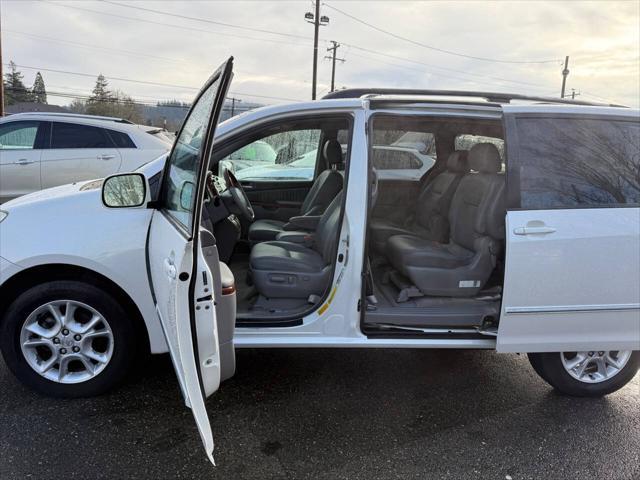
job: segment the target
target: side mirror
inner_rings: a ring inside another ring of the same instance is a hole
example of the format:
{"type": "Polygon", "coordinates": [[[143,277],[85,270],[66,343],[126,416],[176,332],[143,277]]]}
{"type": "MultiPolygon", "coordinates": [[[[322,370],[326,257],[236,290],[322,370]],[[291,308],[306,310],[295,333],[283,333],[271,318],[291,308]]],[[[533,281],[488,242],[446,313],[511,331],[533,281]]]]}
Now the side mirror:
{"type": "Polygon", "coordinates": [[[192,201],[195,190],[195,184],[189,181],[185,181],[182,185],[180,192],[180,206],[182,210],[188,211],[192,211],[192,201]]]}
{"type": "Polygon", "coordinates": [[[117,174],[106,178],[103,183],[102,188],[102,201],[105,206],[111,208],[125,208],[140,207],[145,203],[147,191],[147,184],[145,176],[139,173],[126,173],[124,174],[117,174]]]}

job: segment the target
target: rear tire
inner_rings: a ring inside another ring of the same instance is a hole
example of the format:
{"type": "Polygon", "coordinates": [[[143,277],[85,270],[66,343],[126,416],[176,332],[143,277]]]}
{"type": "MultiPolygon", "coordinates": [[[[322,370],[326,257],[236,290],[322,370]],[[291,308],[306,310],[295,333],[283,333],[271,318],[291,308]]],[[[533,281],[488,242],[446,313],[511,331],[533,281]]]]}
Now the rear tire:
{"type": "Polygon", "coordinates": [[[638,371],[640,364],[640,351],[626,352],[592,351],[594,352],[562,353],[528,353],[531,365],[542,378],[559,392],[566,395],[582,397],[600,397],[615,392],[631,381],[638,371]],[[611,365],[600,370],[597,365],[599,358],[607,358],[607,355],[618,363],[621,368],[616,368],[611,365]],[[586,362],[585,373],[579,374],[580,368],[586,362]],[[569,368],[577,362],[578,367],[569,368]]]}
{"type": "Polygon", "coordinates": [[[528,358],[531,365],[534,370],[545,382],[550,383],[544,371],[541,357],[537,354],[533,353],[529,353],[528,358]]]}
{"type": "Polygon", "coordinates": [[[68,398],[95,396],[106,392],[123,380],[134,361],[137,341],[137,333],[131,317],[112,295],[93,285],[81,281],[59,280],[41,284],[30,288],[16,298],[8,308],[0,325],[0,349],[9,369],[24,384],[45,395],[68,398]]]}

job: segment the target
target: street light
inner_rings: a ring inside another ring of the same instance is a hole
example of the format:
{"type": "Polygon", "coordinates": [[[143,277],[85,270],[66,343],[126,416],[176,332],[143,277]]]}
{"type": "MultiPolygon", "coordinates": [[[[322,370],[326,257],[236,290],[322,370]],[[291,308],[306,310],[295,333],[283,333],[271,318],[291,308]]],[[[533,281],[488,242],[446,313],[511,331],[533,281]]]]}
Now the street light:
{"type": "Polygon", "coordinates": [[[315,13],[311,12],[306,12],[304,17],[307,22],[314,24],[314,39],[313,62],[312,87],[312,100],[316,100],[317,67],[317,59],[318,45],[319,27],[328,25],[329,21],[329,17],[325,15],[320,16],[320,0],[315,0],[315,13]]]}
{"type": "MultiPolygon", "coordinates": [[[[304,16],[305,20],[309,23],[315,24],[315,15],[311,12],[306,12],[304,16]]],[[[329,24],[330,20],[328,16],[324,15],[319,17],[321,18],[320,19],[318,23],[318,26],[325,26],[329,24]]]]}

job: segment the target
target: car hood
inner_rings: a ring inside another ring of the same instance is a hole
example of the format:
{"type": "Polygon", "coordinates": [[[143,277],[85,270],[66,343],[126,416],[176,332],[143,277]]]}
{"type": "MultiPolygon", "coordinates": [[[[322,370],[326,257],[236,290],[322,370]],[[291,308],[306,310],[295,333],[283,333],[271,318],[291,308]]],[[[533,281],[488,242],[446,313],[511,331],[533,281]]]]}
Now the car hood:
{"type": "Polygon", "coordinates": [[[61,198],[71,197],[83,194],[86,195],[93,191],[94,195],[96,190],[99,196],[103,179],[99,179],[74,183],[46,189],[18,197],[3,204],[0,208],[6,211],[11,211],[16,209],[25,207],[26,205],[37,204],[44,202],[54,201],[61,198]]]}

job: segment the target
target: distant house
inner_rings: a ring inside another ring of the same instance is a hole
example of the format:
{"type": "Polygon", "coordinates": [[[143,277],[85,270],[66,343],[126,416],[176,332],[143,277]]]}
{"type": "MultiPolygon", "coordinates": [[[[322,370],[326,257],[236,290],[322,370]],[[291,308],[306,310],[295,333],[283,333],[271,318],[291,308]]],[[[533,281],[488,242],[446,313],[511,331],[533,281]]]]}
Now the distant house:
{"type": "Polygon", "coordinates": [[[38,103],[28,102],[21,102],[14,104],[5,106],[5,114],[8,115],[19,113],[32,112],[65,113],[69,113],[68,109],[62,106],[38,103]]]}

